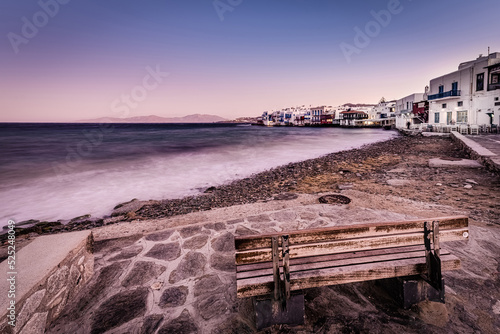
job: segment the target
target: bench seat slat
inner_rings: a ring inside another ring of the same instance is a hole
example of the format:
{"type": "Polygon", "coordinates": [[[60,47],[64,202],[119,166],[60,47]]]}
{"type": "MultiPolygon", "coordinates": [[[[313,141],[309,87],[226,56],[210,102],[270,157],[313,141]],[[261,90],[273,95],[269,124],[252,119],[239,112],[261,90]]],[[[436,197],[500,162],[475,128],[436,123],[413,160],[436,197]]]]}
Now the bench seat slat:
{"type": "MultiPolygon", "coordinates": [[[[291,265],[290,269],[294,276],[299,272],[304,271],[329,268],[340,267],[363,264],[364,263],[368,264],[372,263],[393,261],[405,259],[418,258],[423,259],[425,255],[425,251],[421,250],[422,251],[417,251],[402,253],[373,255],[348,259],[339,259],[326,261],[323,259],[316,257],[307,258],[309,262],[295,265],[291,265]]],[[[273,276],[273,270],[267,268],[258,270],[237,273],[237,280],[246,279],[256,277],[273,276]]],[[[442,250],[441,255],[447,255],[451,253],[442,250]]]]}
{"type": "MultiPolygon", "coordinates": [[[[398,234],[392,235],[341,240],[319,243],[313,243],[290,246],[290,258],[306,257],[329,254],[350,252],[351,251],[361,251],[373,249],[419,245],[424,243],[423,232],[415,233],[398,234]]],[[[271,248],[244,251],[236,251],[236,265],[272,261],[271,248]]],[[[464,240],[468,232],[468,228],[460,228],[462,229],[440,230],[440,238],[441,242],[464,240]]]]}
{"type": "MultiPolygon", "coordinates": [[[[332,267],[326,268],[295,272],[291,272],[290,287],[291,291],[309,288],[348,283],[396,277],[419,275],[426,272],[426,265],[424,256],[418,258],[402,259],[398,259],[391,261],[357,264],[349,266],[332,267]]],[[[241,298],[270,294],[273,290],[274,285],[272,275],[266,276],[237,280],[237,296],[241,298]]],[[[460,261],[456,256],[449,254],[441,255],[442,270],[444,271],[460,269],[460,261]]]]}
{"type": "MultiPolygon", "coordinates": [[[[358,224],[346,226],[341,226],[286,232],[290,236],[289,242],[292,246],[296,244],[320,242],[362,237],[384,236],[384,235],[419,232],[424,230],[424,223],[435,220],[439,221],[440,230],[456,229],[468,227],[468,217],[464,216],[454,216],[452,217],[447,217],[424,219],[411,221],[370,224],[358,224]]],[[[237,251],[241,251],[262,248],[271,248],[271,236],[281,235],[284,233],[274,233],[272,234],[267,234],[238,237],[235,238],[235,246],[237,251]]]]}
{"type": "MultiPolygon", "coordinates": [[[[425,245],[418,245],[416,246],[411,246],[392,248],[370,250],[354,252],[340,253],[316,256],[319,261],[328,261],[340,259],[347,259],[363,257],[375,255],[391,254],[411,252],[418,251],[425,251],[425,245]]],[[[272,262],[260,262],[262,263],[243,264],[236,267],[237,273],[241,272],[272,268],[272,262]]],[[[291,259],[290,262],[291,265],[297,265],[306,263],[310,262],[310,257],[305,257],[303,258],[299,258],[291,259]]]]}

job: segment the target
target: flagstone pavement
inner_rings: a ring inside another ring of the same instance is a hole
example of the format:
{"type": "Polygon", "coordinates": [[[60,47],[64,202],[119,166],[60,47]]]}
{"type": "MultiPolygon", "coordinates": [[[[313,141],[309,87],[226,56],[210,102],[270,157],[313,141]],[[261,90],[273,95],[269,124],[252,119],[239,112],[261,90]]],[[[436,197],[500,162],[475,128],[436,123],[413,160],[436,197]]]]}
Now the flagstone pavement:
{"type": "Polygon", "coordinates": [[[309,228],[381,221],[391,221],[459,214],[448,207],[420,203],[398,198],[380,197],[374,198],[354,190],[346,190],[341,193],[353,199],[351,203],[346,205],[319,204],[317,195],[303,195],[287,200],[271,200],[267,202],[225,208],[154,221],[124,223],[107,226],[94,230],[95,244],[95,275],[88,285],[66,308],[50,329],[50,333],[254,333],[250,301],[237,299],[234,260],[234,236],[295,230],[309,228]]]}

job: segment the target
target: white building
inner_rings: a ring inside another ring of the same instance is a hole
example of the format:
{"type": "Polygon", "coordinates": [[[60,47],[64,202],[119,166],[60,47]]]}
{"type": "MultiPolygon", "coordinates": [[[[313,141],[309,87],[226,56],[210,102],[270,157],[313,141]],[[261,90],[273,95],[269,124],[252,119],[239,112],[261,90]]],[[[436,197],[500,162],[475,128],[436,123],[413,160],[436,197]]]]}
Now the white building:
{"type": "Polygon", "coordinates": [[[351,110],[347,111],[343,111],[339,113],[340,121],[340,126],[349,127],[360,126],[364,126],[364,120],[368,119],[368,115],[367,113],[363,111],[354,110],[351,110]]]}
{"type": "Polygon", "coordinates": [[[303,121],[301,125],[310,125],[312,122],[312,112],[310,109],[306,109],[301,112],[301,117],[303,117],[303,121]]]}
{"type": "Polygon", "coordinates": [[[263,125],[266,126],[273,126],[274,124],[273,118],[272,115],[273,114],[272,112],[264,111],[261,117],[263,125]]]}
{"type": "Polygon", "coordinates": [[[345,122],[341,122],[342,119],[344,114],[340,114],[343,113],[341,112],[354,110],[366,113],[367,115],[372,110],[375,105],[371,104],[363,104],[347,103],[340,106],[333,108],[333,110],[335,114],[335,124],[345,124],[345,122]]]}
{"type": "Polygon", "coordinates": [[[395,124],[396,128],[406,128],[408,124],[422,123],[414,113],[413,115],[413,107],[415,103],[423,102],[424,98],[424,93],[415,93],[397,100],[395,104],[395,112],[396,122],[395,124]]]}
{"type": "Polygon", "coordinates": [[[311,110],[302,105],[298,107],[294,107],[286,108],[282,110],[283,117],[280,120],[282,125],[288,125],[299,126],[309,124],[311,123],[312,114],[311,110]]]}
{"type": "Polygon", "coordinates": [[[375,120],[379,120],[384,119],[395,117],[395,113],[396,101],[387,101],[383,98],[382,98],[379,103],[372,108],[369,113],[369,119],[375,120]]]}
{"type": "Polygon", "coordinates": [[[477,59],[460,64],[457,71],[435,78],[430,81],[430,87],[428,96],[429,104],[429,123],[434,124],[451,124],[455,123],[460,124],[475,125],[500,124],[500,53],[496,52],[486,56],[480,55],[477,59]]]}
{"type": "Polygon", "coordinates": [[[310,125],[312,121],[312,113],[311,109],[304,107],[306,106],[296,107],[295,116],[293,122],[296,126],[310,125]]]}
{"type": "Polygon", "coordinates": [[[295,108],[287,108],[283,110],[283,120],[282,125],[294,125],[294,122],[296,118],[296,113],[295,108]]]}
{"type": "Polygon", "coordinates": [[[267,111],[263,112],[262,117],[262,124],[266,126],[298,126],[307,125],[311,124],[312,114],[311,110],[303,106],[295,107],[285,108],[281,110],[269,112],[267,111]]]}
{"type": "Polygon", "coordinates": [[[332,106],[317,106],[319,107],[315,107],[311,108],[311,112],[312,116],[311,124],[317,125],[322,124],[322,116],[328,115],[333,117],[334,113],[332,106]]]}

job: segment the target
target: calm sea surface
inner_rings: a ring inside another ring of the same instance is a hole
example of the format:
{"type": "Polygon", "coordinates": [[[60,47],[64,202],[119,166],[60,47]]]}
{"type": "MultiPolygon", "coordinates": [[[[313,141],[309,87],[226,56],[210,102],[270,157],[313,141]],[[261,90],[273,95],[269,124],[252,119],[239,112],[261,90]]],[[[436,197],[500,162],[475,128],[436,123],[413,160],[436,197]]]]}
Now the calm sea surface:
{"type": "Polygon", "coordinates": [[[9,218],[19,222],[29,219],[49,220],[68,219],[85,214],[101,217],[109,214],[116,204],[136,198],[143,200],[154,199],[169,199],[198,194],[207,187],[226,183],[276,166],[317,157],[330,153],[389,139],[395,136],[395,132],[373,129],[314,128],[281,127],[271,128],[225,124],[109,124],[101,126],[97,124],[0,124],[0,226],[6,225],[9,218]]]}

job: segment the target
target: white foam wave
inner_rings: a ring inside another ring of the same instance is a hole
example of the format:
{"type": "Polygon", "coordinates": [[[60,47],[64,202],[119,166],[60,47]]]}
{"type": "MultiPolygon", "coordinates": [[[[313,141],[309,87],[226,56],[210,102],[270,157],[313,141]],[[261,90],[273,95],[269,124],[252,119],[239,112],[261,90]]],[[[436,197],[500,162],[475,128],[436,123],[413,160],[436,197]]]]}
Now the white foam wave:
{"type": "Polygon", "coordinates": [[[90,214],[95,217],[108,216],[116,204],[135,198],[143,200],[154,199],[170,199],[199,194],[201,189],[211,186],[216,186],[278,166],[321,156],[329,153],[357,147],[378,141],[390,139],[396,133],[371,129],[334,129],[335,131],[318,131],[318,135],[308,136],[288,137],[284,140],[272,139],[261,141],[254,145],[243,145],[225,146],[223,150],[212,149],[166,157],[158,155],[131,161],[127,160],[116,161],[110,166],[83,171],[75,170],[61,180],[56,176],[38,178],[9,189],[3,189],[0,193],[1,224],[6,225],[9,218],[18,222],[29,219],[49,220],[68,219],[85,214],[90,214]]]}

